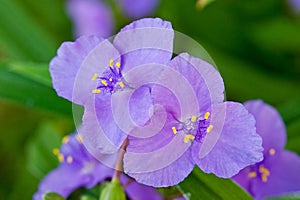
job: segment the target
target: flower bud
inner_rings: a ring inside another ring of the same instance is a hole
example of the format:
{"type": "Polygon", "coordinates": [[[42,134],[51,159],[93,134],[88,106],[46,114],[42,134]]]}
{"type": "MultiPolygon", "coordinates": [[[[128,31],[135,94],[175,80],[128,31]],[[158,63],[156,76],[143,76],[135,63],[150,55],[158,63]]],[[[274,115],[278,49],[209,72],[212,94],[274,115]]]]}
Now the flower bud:
{"type": "Polygon", "coordinates": [[[108,184],[107,184],[101,193],[100,198],[100,200],[126,200],[126,196],[122,186],[121,185],[119,181],[120,180],[114,180],[114,179],[108,184]]]}
{"type": "Polygon", "coordinates": [[[42,199],[45,200],[65,200],[65,198],[58,194],[53,192],[50,192],[43,194],[42,199]]]}

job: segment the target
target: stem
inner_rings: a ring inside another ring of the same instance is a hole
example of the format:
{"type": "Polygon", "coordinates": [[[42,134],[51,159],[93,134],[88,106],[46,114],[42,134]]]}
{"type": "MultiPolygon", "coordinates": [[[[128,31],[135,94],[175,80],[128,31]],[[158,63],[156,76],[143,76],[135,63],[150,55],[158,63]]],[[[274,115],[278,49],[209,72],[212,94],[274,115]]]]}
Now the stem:
{"type": "Polygon", "coordinates": [[[130,178],[130,180],[126,182],[123,186],[124,190],[132,183],[136,181],[135,180],[130,178]]]}
{"type": "Polygon", "coordinates": [[[129,142],[128,138],[126,138],[123,143],[120,149],[120,151],[118,159],[116,164],[115,171],[113,176],[112,181],[119,181],[120,179],[121,172],[123,168],[123,161],[124,155],[126,151],[127,145],[128,147],[129,142]]]}

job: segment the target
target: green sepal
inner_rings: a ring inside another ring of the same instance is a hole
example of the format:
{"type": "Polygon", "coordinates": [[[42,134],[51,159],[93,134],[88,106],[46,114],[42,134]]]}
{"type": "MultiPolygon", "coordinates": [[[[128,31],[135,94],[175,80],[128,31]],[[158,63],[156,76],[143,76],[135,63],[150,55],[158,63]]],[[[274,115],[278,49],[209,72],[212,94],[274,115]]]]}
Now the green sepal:
{"type": "Polygon", "coordinates": [[[80,197],[80,200],[98,200],[94,197],[89,195],[84,195],[80,197]]]}
{"type": "Polygon", "coordinates": [[[102,191],[100,196],[100,200],[126,200],[126,196],[123,188],[118,180],[113,179],[110,183],[108,183],[102,191]]]}
{"type": "Polygon", "coordinates": [[[45,200],[65,200],[65,198],[58,194],[53,192],[50,192],[43,194],[42,199],[45,200]]]}

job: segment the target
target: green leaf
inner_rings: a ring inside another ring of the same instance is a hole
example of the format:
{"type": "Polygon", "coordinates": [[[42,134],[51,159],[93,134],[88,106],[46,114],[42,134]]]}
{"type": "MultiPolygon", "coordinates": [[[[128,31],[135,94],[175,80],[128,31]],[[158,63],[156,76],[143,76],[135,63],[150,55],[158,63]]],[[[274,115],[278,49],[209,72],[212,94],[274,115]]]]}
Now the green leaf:
{"type": "Polygon", "coordinates": [[[288,195],[290,196],[285,196],[277,197],[267,198],[267,200],[300,200],[300,195],[288,195]]]}
{"type": "Polygon", "coordinates": [[[49,78],[45,69],[35,69],[38,67],[35,65],[31,66],[27,63],[24,65],[25,69],[23,70],[20,63],[11,65],[9,64],[0,63],[0,99],[16,102],[30,107],[39,108],[49,112],[52,112],[71,117],[72,116],[71,103],[66,100],[59,97],[57,95],[53,88],[49,84],[49,78]],[[26,69],[30,69],[27,72],[26,69]],[[36,74],[34,73],[40,71],[36,74]]]}
{"type": "Polygon", "coordinates": [[[190,196],[190,199],[193,200],[199,199],[201,196],[201,199],[223,199],[238,200],[242,199],[245,200],[250,199],[248,200],[254,199],[250,195],[232,181],[229,179],[225,179],[219,178],[212,174],[206,174],[201,171],[197,166],[190,175],[184,181],[179,184],[179,186],[184,193],[190,196]]]}
{"type": "Polygon", "coordinates": [[[54,55],[57,44],[53,38],[32,20],[24,10],[20,8],[17,4],[12,1],[0,1],[0,25],[1,29],[0,34],[0,42],[1,46],[6,54],[11,58],[19,60],[49,61],[54,55]]]}
{"type": "Polygon", "coordinates": [[[50,123],[47,123],[42,125],[38,131],[37,137],[30,141],[27,147],[27,156],[28,160],[27,167],[30,172],[36,177],[40,179],[48,172],[52,169],[56,167],[58,162],[56,157],[52,152],[54,148],[58,148],[59,150],[61,143],[61,135],[57,133],[57,131],[54,126],[50,123]]]}
{"type": "Polygon", "coordinates": [[[17,62],[13,63],[10,63],[8,68],[11,70],[9,71],[11,71],[29,78],[35,81],[43,84],[47,86],[52,87],[52,84],[48,66],[48,64],[34,63],[28,63],[17,62]]]}

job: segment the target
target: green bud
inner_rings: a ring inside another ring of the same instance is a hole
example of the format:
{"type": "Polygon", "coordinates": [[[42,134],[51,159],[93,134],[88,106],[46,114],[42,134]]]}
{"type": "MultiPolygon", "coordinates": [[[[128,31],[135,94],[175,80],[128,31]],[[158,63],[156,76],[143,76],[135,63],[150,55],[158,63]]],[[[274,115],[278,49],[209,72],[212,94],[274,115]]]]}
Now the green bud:
{"type": "Polygon", "coordinates": [[[126,200],[126,196],[122,186],[121,185],[119,181],[120,180],[114,180],[113,178],[112,182],[108,183],[104,188],[101,193],[100,198],[100,200],[126,200]]]}
{"type": "Polygon", "coordinates": [[[80,197],[80,200],[98,200],[96,198],[91,196],[85,195],[84,195],[80,197]]]}
{"type": "Polygon", "coordinates": [[[216,0],[198,0],[196,4],[196,7],[201,10],[202,9],[203,9],[208,5],[215,1],[216,0]]]}
{"type": "Polygon", "coordinates": [[[45,200],[65,200],[65,198],[58,194],[53,192],[50,192],[43,194],[42,199],[45,200]]]}

